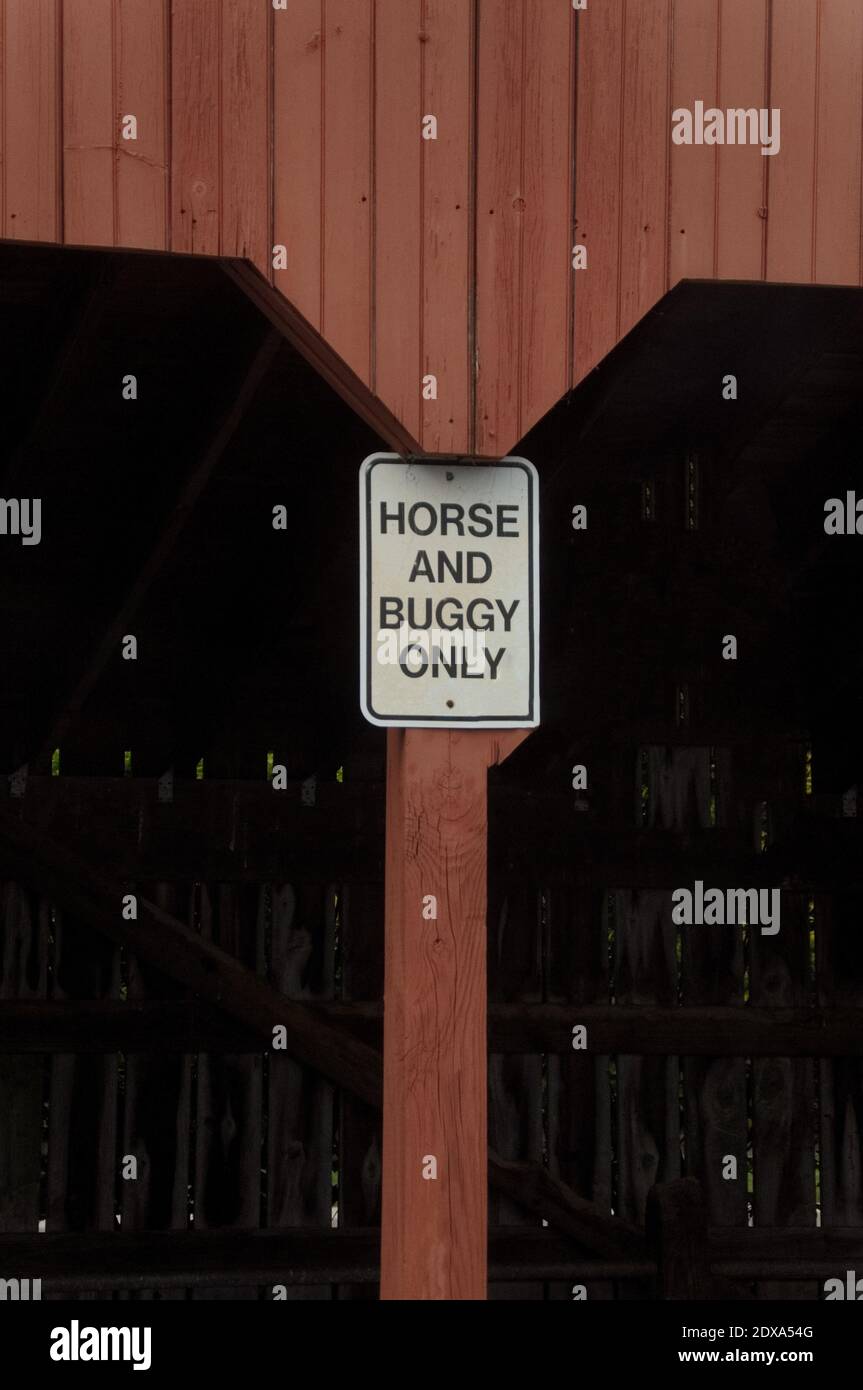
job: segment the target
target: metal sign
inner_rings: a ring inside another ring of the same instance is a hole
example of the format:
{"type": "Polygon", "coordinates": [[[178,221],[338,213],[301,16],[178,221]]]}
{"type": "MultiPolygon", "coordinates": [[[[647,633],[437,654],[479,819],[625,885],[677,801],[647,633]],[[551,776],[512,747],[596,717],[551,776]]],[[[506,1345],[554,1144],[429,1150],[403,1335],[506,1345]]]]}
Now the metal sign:
{"type": "Polygon", "coordinates": [[[370,723],[385,727],[433,727],[518,728],[539,725],[538,479],[534,466],[522,458],[508,458],[496,464],[407,460],[395,455],[375,454],[364,460],[360,475],[361,708],[370,723]]]}

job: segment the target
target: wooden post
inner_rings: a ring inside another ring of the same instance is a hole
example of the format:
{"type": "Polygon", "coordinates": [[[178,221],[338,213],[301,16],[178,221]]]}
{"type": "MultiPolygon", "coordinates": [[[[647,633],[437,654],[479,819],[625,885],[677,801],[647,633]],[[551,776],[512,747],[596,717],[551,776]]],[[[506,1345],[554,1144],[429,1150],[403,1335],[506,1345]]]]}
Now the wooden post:
{"type": "Polygon", "coordinates": [[[486,1035],[487,769],[503,760],[531,731],[390,729],[388,735],[382,1251],[381,1299],[484,1300],[487,1296],[487,1040],[486,1035]]]}

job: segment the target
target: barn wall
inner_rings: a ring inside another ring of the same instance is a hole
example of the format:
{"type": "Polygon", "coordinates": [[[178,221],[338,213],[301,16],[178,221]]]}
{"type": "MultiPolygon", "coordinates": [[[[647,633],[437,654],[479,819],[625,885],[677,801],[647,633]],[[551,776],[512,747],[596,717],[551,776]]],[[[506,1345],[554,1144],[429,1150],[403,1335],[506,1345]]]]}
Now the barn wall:
{"type": "Polygon", "coordinates": [[[308,318],[430,451],[506,452],[678,279],[694,276],[858,284],[861,280],[861,143],[863,96],[863,0],[591,0],[581,13],[567,0],[295,0],[275,11],[270,0],[0,0],[1,233],[4,237],[248,257],[308,318]],[[755,147],[673,147],[670,111],[700,99],[719,106],[781,107],[782,152],[765,159],[755,147]],[[130,113],[138,119],[138,141],[120,139],[121,118],[130,113]],[[588,247],[588,270],[570,269],[575,240],[588,247]],[[439,118],[437,142],[418,137],[426,114],[439,118]],[[438,399],[422,400],[421,381],[429,373],[438,377],[438,399]],[[287,268],[273,271],[271,247],[287,247],[287,268]]]}

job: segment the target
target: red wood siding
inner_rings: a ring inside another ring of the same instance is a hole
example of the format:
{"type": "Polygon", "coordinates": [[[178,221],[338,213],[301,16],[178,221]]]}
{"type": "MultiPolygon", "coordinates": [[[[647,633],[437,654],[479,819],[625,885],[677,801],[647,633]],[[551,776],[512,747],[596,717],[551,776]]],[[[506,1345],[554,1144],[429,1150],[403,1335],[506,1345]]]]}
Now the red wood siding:
{"type": "Polygon", "coordinates": [[[860,284],[863,129],[863,0],[592,0],[578,13],[569,0],[292,0],[284,12],[267,0],[0,0],[0,231],[4,237],[248,257],[326,338],[429,451],[504,454],[678,279],[695,276],[860,284]],[[752,146],[678,147],[671,142],[671,111],[700,99],[720,107],[781,107],[781,152],[766,159],[752,146]],[[122,116],[138,118],[138,142],[121,140],[122,116]],[[571,269],[575,243],[588,247],[588,269],[571,269]],[[438,140],[422,140],[422,119],[437,116],[438,140]],[[273,246],[286,247],[286,268],[273,269],[273,246]],[[437,378],[437,398],[423,399],[422,382],[437,378]]]}

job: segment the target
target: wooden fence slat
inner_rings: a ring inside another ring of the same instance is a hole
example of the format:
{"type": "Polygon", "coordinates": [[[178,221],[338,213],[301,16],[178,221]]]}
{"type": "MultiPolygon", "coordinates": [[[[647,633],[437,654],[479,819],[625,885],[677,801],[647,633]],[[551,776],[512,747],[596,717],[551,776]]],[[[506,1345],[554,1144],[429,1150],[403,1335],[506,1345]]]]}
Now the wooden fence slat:
{"type": "MultiPolygon", "coordinates": [[[[208,1230],[218,1228],[253,1229],[260,1224],[262,1077],[263,1069],[261,1055],[202,1055],[198,1057],[195,1177],[195,1229],[208,1230]]],[[[201,935],[235,957],[249,969],[260,970],[259,937],[262,929],[256,886],[201,885],[201,935]]],[[[254,1300],[259,1296],[256,1289],[232,1290],[208,1289],[205,1295],[193,1291],[193,1297],[254,1300]]]]}
{"type": "MultiPolygon", "coordinates": [[[[512,874],[499,865],[489,876],[489,1001],[538,1001],[542,994],[542,948],[540,894],[532,874],[512,874]]],[[[488,1122],[490,1147],[504,1160],[527,1160],[542,1162],[544,1142],[543,1062],[540,1056],[505,1056],[489,1054],[488,1122]]],[[[534,1220],[511,1200],[491,1192],[488,1217],[491,1225],[531,1225],[534,1220]]],[[[540,1285],[489,1283],[489,1299],[543,1299],[543,1290],[540,1285]]]]}
{"type": "MultiPolygon", "coordinates": [[[[380,1114],[342,1092],[339,1119],[339,1226],[366,1227],[379,1225],[381,1214],[382,1142],[380,1114]]],[[[340,891],[341,997],[346,1000],[379,1000],[383,993],[384,888],[382,882],[344,884],[340,891]]],[[[368,1299],[376,1296],[376,1289],[367,1285],[344,1286],[339,1297],[368,1299]]]]}
{"type": "MultiPolygon", "coordinates": [[[[131,1052],[125,1055],[122,1159],[129,1154],[137,1159],[137,1179],[120,1181],[121,1230],[186,1230],[188,1226],[191,1111],[192,1057],[188,1053],[164,1057],[131,1052]]],[[[127,959],[127,998],[129,1003],[150,999],[186,998],[187,993],[133,955],[127,959]]],[[[191,888],[169,884],[141,885],[137,892],[163,909],[188,921],[191,903],[191,888]]],[[[141,1298],[185,1299],[185,1290],[142,1291],[141,1298]]]]}
{"type": "MultiPolygon", "coordinates": [[[[753,1059],[754,1212],[757,1226],[815,1226],[815,1169],[814,1064],[808,1059],[753,1059]]],[[[781,893],[781,922],[778,936],[763,936],[758,928],[750,928],[751,970],[751,1002],[767,1007],[797,1005],[811,1002],[812,991],[809,975],[808,895],[783,889],[781,893]]],[[[818,1291],[809,1283],[763,1283],[757,1287],[761,1298],[813,1299],[818,1291]]]]}
{"type": "MultiPolygon", "coordinates": [[[[819,1067],[820,1099],[820,1134],[819,1139],[821,1218],[822,1228],[837,1225],[853,1227],[863,1226],[863,1068],[859,1058],[824,1060],[819,1067]]],[[[860,894],[838,893],[818,895],[815,900],[815,928],[818,998],[823,1007],[863,1002],[863,955],[860,944],[860,925],[863,901],[860,894]]],[[[834,1275],[843,1277],[845,1270],[837,1268],[834,1275]]]]}
{"type": "MultiPolygon", "coordinates": [[[[53,1231],[114,1230],[115,1210],[118,1068],[116,1055],[60,1055],[52,1057],[48,1125],[47,1199],[46,1230],[53,1231]]],[[[66,912],[56,909],[53,914],[54,952],[53,999],[119,997],[120,950],[66,912]]],[[[98,1292],[80,1295],[83,1300],[97,1298],[98,1292]]]]}
{"type": "MultiPolygon", "coordinates": [[[[0,1232],[37,1231],[39,1222],[44,1060],[40,1055],[12,1055],[0,1057],[0,1232]]],[[[47,906],[13,881],[0,882],[0,1000],[22,999],[44,999],[47,993],[49,936],[50,925],[47,906]]],[[[15,1271],[3,1271],[4,1277],[16,1277],[15,1271]]]]}
{"type": "MultiPolygon", "coordinates": [[[[648,1193],[655,1182],[668,1182],[680,1177],[679,1059],[618,1056],[616,1138],[618,1180],[615,1213],[643,1226],[648,1193]]],[[[616,889],[612,893],[615,940],[615,997],[619,1004],[661,1003],[670,1006],[676,999],[675,937],[669,893],[654,890],[616,889]]],[[[635,1287],[619,1286],[618,1297],[641,1296],[635,1287]]]]}
{"type": "MultiPolygon", "coordinates": [[[[332,1219],[332,1193],[334,1086],[291,1060],[273,1053],[269,1060],[268,1107],[268,1227],[313,1226],[330,1227],[332,1219]]],[[[335,890],[332,885],[314,884],[275,884],[272,891],[271,981],[286,997],[308,999],[334,997],[335,890]]],[[[286,1287],[287,1299],[325,1300],[333,1296],[327,1284],[286,1287]]]]}
{"type": "MultiPolygon", "coordinates": [[[[612,1208],[612,1144],[608,1056],[585,1055],[573,1050],[560,1057],[548,1056],[548,1148],[550,1173],[610,1216],[612,1208]]],[[[546,928],[545,993],[547,1002],[567,1003],[574,1027],[580,1022],[579,1004],[607,1002],[609,996],[607,939],[602,890],[559,884],[546,891],[546,928]]],[[[588,1299],[610,1300],[615,1296],[612,1282],[596,1280],[586,1285],[588,1299]]],[[[572,1298],[571,1286],[550,1285],[549,1296],[553,1299],[572,1298]]]]}

